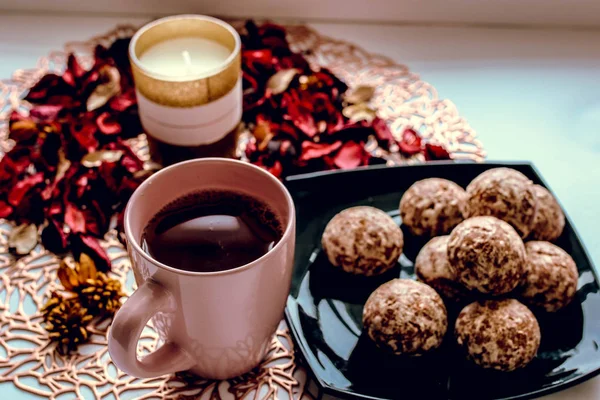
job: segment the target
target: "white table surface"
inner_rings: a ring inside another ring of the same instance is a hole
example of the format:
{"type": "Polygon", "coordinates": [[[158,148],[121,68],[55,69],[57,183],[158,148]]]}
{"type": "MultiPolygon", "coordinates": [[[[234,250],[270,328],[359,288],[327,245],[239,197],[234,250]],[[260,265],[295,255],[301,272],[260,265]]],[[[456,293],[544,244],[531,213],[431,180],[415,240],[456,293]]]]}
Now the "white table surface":
{"type": "MultiPolygon", "coordinates": [[[[373,52],[383,54],[407,65],[436,87],[441,97],[453,100],[479,135],[491,160],[532,160],[561,200],[562,204],[574,222],[596,265],[600,267],[600,213],[597,208],[600,197],[600,30],[578,31],[560,30],[440,27],[316,23],[310,25],[326,35],[347,40],[373,52]]],[[[52,50],[61,49],[64,43],[71,40],[84,40],[94,35],[106,32],[118,23],[143,24],[146,18],[78,16],[0,14],[0,79],[8,78],[15,69],[34,67],[37,59],[52,50]]],[[[542,398],[546,400],[581,400],[600,399],[600,376],[568,390],[542,398]]],[[[27,399],[6,385],[0,385],[0,398],[27,399]]]]}

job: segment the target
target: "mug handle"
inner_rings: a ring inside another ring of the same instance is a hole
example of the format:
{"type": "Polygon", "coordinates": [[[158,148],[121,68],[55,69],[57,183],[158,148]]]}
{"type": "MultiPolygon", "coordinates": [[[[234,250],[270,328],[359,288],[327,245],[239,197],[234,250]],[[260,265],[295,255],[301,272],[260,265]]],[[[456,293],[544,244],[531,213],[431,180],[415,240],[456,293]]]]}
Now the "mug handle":
{"type": "Polygon", "coordinates": [[[140,360],[137,357],[137,344],[144,328],[152,316],[159,312],[174,312],[176,304],[171,294],[160,285],[152,281],[145,281],[128,299],[114,317],[108,338],[108,350],[117,367],[128,374],[138,378],[150,378],[190,369],[195,363],[190,355],[175,343],[167,342],[157,349],[140,360]]]}

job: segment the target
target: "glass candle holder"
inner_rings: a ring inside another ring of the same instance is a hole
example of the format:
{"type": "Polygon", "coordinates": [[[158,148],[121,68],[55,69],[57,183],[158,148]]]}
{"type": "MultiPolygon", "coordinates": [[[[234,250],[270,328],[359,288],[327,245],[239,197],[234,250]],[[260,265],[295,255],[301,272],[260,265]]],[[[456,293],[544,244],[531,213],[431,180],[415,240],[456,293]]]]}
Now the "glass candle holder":
{"type": "Polygon", "coordinates": [[[129,52],[139,108],[140,119],[148,137],[151,155],[154,160],[166,165],[187,159],[203,157],[234,157],[237,141],[239,124],[242,114],[241,45],[240,37],[233,27],[219,19],[200,15],[177,15],[156,20],[139,29],[130,42],[129,52]]]}

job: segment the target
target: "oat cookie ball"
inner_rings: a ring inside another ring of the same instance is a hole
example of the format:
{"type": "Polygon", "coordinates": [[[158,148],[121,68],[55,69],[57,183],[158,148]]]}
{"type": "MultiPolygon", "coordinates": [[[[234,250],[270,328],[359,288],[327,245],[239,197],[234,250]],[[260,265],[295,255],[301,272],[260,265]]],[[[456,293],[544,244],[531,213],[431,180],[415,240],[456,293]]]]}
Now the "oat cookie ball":
{"type": "Polygon", "coordinates": [[[403,233],[390,216],[377,208],[366,206],[358,206],[343,210],[332,218],[326,227],[322,237],[322,246],[329,260],[334,266],[341,267],[347,272],[369,276],[381,274],[395,266],[403,248],[403,233]]]}
{"type": "Polygon", "coordinates": [[[428,178],[415,183],[404,193],[399,206],[402,222],[415,235],[432,237],[448,233],[465,218],[467,208],[466,191],[455,183],[445,179],[437,178],[428,178]]]}
{"type": "Polygon", "coordinates": [[[455,325],[455,335],[458,343],[466,352],[468,358],[483,368],[491,368],[503,371],[511,371],[526,366],[534,357],[540,344],[541,336],[539,325],[534,315],[525,305],[514,299],[505,299],[503,300],[490,300],[471,303],[460,312],[455,325]]]}
{"type": "Polygon", "coordinates": [[[461,301],[469,297],[469,292],[462,284],[458,283],[455,271],[448,262],[447,247],[449,239],[449,235],[432,238],[420,251],[415,262],[415,271],[418,279],[435,289],[444,299],[451,301],[461,301]]]}
{"type": "Polygon", "coordinates": [[[441,297],[430,287],[423,283],[406,279],[394,279],[382,285],[373,292],[368,299],[363,310],[363,323],[368,336],[375,342],[377,346],[395,354],[420,355],[428,351],[439,347],[447,330],[447,312],[441,297]]]}
{"type": "Polygon", "coordinates": [[[491,216],[482,216],[468,219],[457,226],[451,233],[448,244],[448,257],[450,264],[455,271],[458,281],[471,290],[476,290],[482,293],[496,295],[507,293],[513,290],[520,283],[524,272],[525,250],[523,242],[515,230],[507,223],[491,216]]]}
{"type": "Polygon", "coordinates": [[[495,168],[484,172],[475,178],[467,187],[468,205],[469,216],[494,216],[511,224],[523,239],[532,231],[537,207],[537,201],[535,196],[534,185],[525,175],[513,169],[507,168],[495,168]]]}
{"type": "Polygon", "coordinates": [[[552,241],[557,239],[561,234],[565,225],[565,216],[560,206],[552,194],[546,189],[539,185],[534,185],[534,190],[537,200],[538,208],[534,220],[533,228],[529,235],[528,239],[552,241]]]}
{"type": "Polygon", "coordinates": [[[521,296],[524,302],[532,306],[544,309],[549,312],[555,312],[569,304],[575,296],[577,290],[578,272],[575,262],[567,252],[552,243],[541,241],[532,241],[525,244],[526,257],[524,281],[521,296]]]}

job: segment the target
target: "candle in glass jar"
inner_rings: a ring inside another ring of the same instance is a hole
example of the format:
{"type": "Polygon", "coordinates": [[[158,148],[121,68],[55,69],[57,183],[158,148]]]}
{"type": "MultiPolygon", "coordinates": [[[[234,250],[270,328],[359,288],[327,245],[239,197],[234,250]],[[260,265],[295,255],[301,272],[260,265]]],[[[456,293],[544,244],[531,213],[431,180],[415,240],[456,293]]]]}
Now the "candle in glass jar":
{"type": "Polygon", "coordinates": [[[140,120],[146,132],[152,158],[164,164],[169,164],[191,158],[202,157],[234,157],[236,149],[239,123],[242,115],[241,43],[239,35],[231,25],[212,17],[197,15],[181,15],[158,19],[141,28],[130,41],[129,53],[136,90],[140,120]]]}
{"type": "Polygon", "coordinates": [[[140,62],[148,71],[177,80],[185,80],[192,76],[197,76],[213,71],[220,66],[227,60],[231,53],[229,49],[221,44],[208,39],[196,37],[183,37],[163,41],[153,46],[144,52],[139,58],[140,62]]]}

